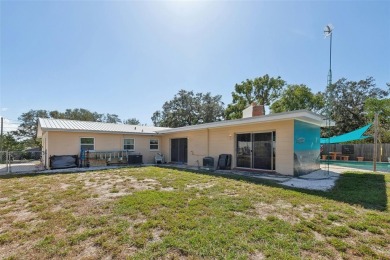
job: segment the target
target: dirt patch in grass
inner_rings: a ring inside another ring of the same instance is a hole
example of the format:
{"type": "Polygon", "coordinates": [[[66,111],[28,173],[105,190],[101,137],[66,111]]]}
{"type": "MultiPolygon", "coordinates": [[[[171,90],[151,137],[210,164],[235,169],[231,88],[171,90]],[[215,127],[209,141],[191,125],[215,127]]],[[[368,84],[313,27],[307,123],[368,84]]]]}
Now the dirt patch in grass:
{"type": "Polygon", "coordinates": [[[164,230],[157,228],[158,229],[153,229],[151,233],[152,233],[152,237],[151,242],[158,242],[162,240],[161,237],[163,236],[164,232],[164,230]]]}
{"type": "MultiPolygon", "coordinates": [[[[16,256],[23,256],[28,251],[34,255],[36,259],[57,256],[68,256],[83,259],[94,259],[122,255],[123,257],[134,253],[134,246],[121,246],[120,250],[106,242],[99,246],[99,238],[103,235],[92,231],[96,229],[109,230],[114,222],[111,210],[112,202],[119,197],[130,195],[134,192],[160,188],[160,183],[156,180],[147,177],[140,180],[128,174],[122,174],[121,170],[114,173],[106,172],[88,172],[75,174],[40,176],[34,180],[30,177],[16,179],[0,180],[1,185],[14,185],[14,194],[2,192],[0,200],[3,204],[1,217],[0,242],[0,258],[4,258],[16,256]],[[114,254],[106,254],[106,248],[112,248],[114,254]],[[54,232],[52,237],[45,238],[48,233],[54,232]],[[19,199],[14,199],[16,194],[19,199]],[[47,213],[39,213],[46,210],[47,213]]],[[[146,218],[126,219],[132,225],[145,222],[146,218]]],[[[157,228],[153,238],[158,242],[160,233],[157,228]]],[[[110,231],[115,233],[120,231],[110,231]]]]}
{"type": "Polygon", "coordinates": [[[32,220],[36,218],[37,216],[37,214],[33,212],[23,209],[22,210],[15,212],[13,212],[8,215],[17,217],[12,221],[15,222],[27,222],[32,220]]]}
{"type": "Polygon", "coordinates": [[[79,246],[82,248],[82,249],[80,253],[77,256],[78,259],[94,259],[98,258],[98,256],[102,253],[98,251],[102,250],[98,247],[96,247],[92,241],[87,241],[89,242],[86,242],[79,246]]]}
{"type": "Polygon", "coordinates": [[[326,238],[321,234],[315,231],[312,231],[316,240],[319,241],[323,242],[326,241],[326,238]]]}
{"type": "Polygon", "coordinates": [[[63,190],[67,190],[71,185],[64,183],[60,183],[59,186],[59,188],[63,190]]]}
{"type": "Polygon", "coordinates": [[[136,191],[147,190],[152,190],[157,188],[160,184],[159,182],[153,179],[147,179],[137,180],[137,178],[115,174],[111,175],[109,179],[106,175],[96,173],[94,174],[90,174],[87,179],[83,179],[79,178],[80,181],[84,181],[84,189],[88,189],[88,192],[92,193],[95,200],[99,201],[103,201],[113,199],[127,195],[129,195],[136,191]]]}
{"type": "Polygon", "coordinates": [[[256,252],[250,255],[249,256],[249,260],[261,260],[266,259],[266,258],[263,253],[260,252],[256,252]]]}
{"type": "Polygon", "coordinates": [[[337,257],[334,252],[334,251],[330,249],[325,249],[327,250],[322,250],[322,252],[315,252],[302,250],[301,255],[301,259],[309,259],[324,260],[328,259],[341,260],[344,258],[337,254],[337,257]],[[331,255],[332,257],[329,256],[331,255]],[[330,253],[331,252],[333,253],[330,253]]]}
{"type": "Polygon", "coordinates": [[[267,219],[268,217],[273,216],[292,224],[297,224],[303,219],[310,219],[314,218],[314,214],[310,212],[304,210],[313,206],[314,205],[295,206],[289,202],[282,200],[278,200],[271,204],[262,202],[255,204],[254,207],[255,214],[262,219],[267,219]]]}
{"type": "Polygon", "coordinates": [[[185,186],[188,188],[193,188],[201,190],[212,188],[215,184],[213,183],[197,183],[195,184],[189,184],[185,186]]]}

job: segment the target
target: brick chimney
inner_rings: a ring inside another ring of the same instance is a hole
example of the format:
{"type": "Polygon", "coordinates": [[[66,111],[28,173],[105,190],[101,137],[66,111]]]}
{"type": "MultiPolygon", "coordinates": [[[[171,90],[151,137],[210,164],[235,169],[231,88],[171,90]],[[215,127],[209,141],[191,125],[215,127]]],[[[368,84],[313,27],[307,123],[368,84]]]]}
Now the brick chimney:
{"type": "Polygon", "coordinates": [[[243,110],[243,118],[253,117],[258,116],[263,116],[265,113],[264,109],[264,105],[257,105],[257,103],[253,102],[250,106],[243,110]]]}

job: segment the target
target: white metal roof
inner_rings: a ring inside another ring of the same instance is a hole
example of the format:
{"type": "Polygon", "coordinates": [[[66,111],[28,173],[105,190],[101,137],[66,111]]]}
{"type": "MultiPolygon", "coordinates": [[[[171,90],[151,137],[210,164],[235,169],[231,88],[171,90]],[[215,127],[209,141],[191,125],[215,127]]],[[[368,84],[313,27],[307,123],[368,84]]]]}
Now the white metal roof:
{"type": "MultiPolygon", "coordinates": [[[[230,126],[241,125],[245,125],[259,123],[271,122],[287,120],[294,120],[294,119],[310,123],[321,127],[325,127],[327,122],[325,120],[322,116],[307,110],[298,110],[294,111],[279,113],[265,115],[239,119],[233,120],[228,120],[215,122],[176,128],[170,128],[162,130],[156,131],[161,134],[177,132],[198,130],[212,128],[217,128],[230,126]]],[[[334,122],[332,120],[329,125],[334,126],[334,122]]]]}
{"type": "Polygon", "coordinates": [[[169,128],[132,125],[123,124],[105,123],[100,122],[80,121],[75,120],[55,119],[39,118],[38,123],[38,129],[37,136],[41,137],[44,132],[51,131],[56,131],[79,132],[94,132],[105,133],[128,134],[140,134],[151,135],[155,134],[159,131],[168,129],[169,128]]]}

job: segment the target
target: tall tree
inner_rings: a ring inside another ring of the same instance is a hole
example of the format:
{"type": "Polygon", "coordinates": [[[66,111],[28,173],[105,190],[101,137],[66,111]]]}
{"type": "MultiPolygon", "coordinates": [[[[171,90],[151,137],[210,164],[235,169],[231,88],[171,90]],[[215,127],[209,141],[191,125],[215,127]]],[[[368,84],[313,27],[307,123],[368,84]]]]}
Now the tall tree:
{"type": "Polygon", "coordinates": [[[50,117],[57,119],[65,119],[74,120],[87,121],[100,122],[104,122],[104,115],[96,112],[92,112],[86,109],[80,108],[76,108],[74,109],[66,109],[65,112],[51,111],[50,113],[50,117]]]}
{"type": "Polygon", "coordinates": [[[237,119],[242,117],[242,111],[248,106],[254,102],[263,105],[268,106],[277,98],[278,98],[281,91],[285,85],[285,81],[280,78],[282,77],[273,78],[267,74],[262,77],[259,77],[252,80],[247,78],[247,80],[235,85],[235,90],[232,94],[232,104],[229,104],[225,112],[226,119],[237,119]]]}
{"type": "Polygon", "coordinates": [[[162,111],[157,111],[153,113],[152,120],[155,126],[168,127],[178,127],[218,121],[223,120],[224,110],[220,95],[213,96],[209,93],[204,94],[200,93],[194,94],[193,91],[180,90],[174,97],[173,99],[164,103],[163,106],[162,111]]]}
{"type": "Polygon", "coordinates": [[[108,113],[102,117],[103,122],[110,123],[120,123],[122,122],[121,119],[119,119],[118,115],[114,114],[110,114],[108,113]]]}
{"type": "Polygon", "coordinates": [[[80,108],[74,109],[66,109],[65,112],[41,110],[31,110],[23,114],[17,119],[22,122],[19,126],[17,131],[11,132],[14,136],[20,139],[31,139],[33,143],[35,141],[35,145],[39,145],[40,142],[36,139],[37,126],[38,118],[44,118],[65,119],[85,121],[101,122],[114,123],[120,123],[121,121],[117,114],[100,114],[96,112],[92,112],[86,109],[80,108]]]}
{"type": "Polygon", "coordinates": [[[210,92],[209,92],[205,94],[198,93],[197,95],[199,99],[200,103],[199,112],[200,114],[199,119],[199,123],[206,123],[211,122],[223,120],[224,112],[223,102],[221,101],[222,95],[212,96],[210,92]]]}
{"type": "Polygon", "coordinates": [[[123,121],[124,124],[135,125],[140,125],[140,121],[138,119],[134,118],[131,118],[123,121]]]}
{"type": "Polygon", "coordinates": [[[46,110],[31,110],[23,114],[17,119],[22,122],[19,126],[17,130],[12,132],[12,134],[18,138],[28,138],[35,139],[37,130],[37,122],[38,118],[49,118],[50,116],[48,111],[46,110]]]}
{"type": "Polygon", "coordinates": [[[291,111],[303,109],[306,109],[320,114],[325,105],[324,95],[320,92],[313,94],[310,88],[305,85],[301,84],[302,85],[288,85],[286,89],[282,93],[279,99],[273,103],[270,107],[272,113],[291,111]]]}
{"type": "MultiPolygon", "coordinates": [[[[22,141],[18,141],[12,133],[8,132],[9,133],[4,134],[2,138],[2,150],[5,151],[20,151],[24,149],[24,146],[22,141]]],[[[0,160],[2,159],[1,157],[0,160]]]]}
{"type": "Polygon", "coordinates": [[[330,105],[330,115],[332,120],[336,123],[336,127],[331,127],[330,131],[324,131],[324,136],[327,136],[327,132],[331,135],[337,135],[352,131],[363,126],[368,123],[364,110],[364,104],[368,98],[382,99],[389,95],[390,87],[386,90],[376,87],[373,77],[369,77],[364,80],[361,80],[357,82],[353,81],[347,81],[344,77],[327,88],[327,92],[326,94],[329,99],[328,102],[330,105]]]}
{"type": "MultiPolygon", "coordinates": [[[[375,113],[378,113],[379,129],[379,142],[390,143],[390,98],[384,99],[368,98],[365,103],[364,105],[364,109],[367,113],[368,122],[369,121],[374,122],[374,117],[375,113]]],[[[371,127],[370,131],[373,133],[373,129],[371,127]]]]}

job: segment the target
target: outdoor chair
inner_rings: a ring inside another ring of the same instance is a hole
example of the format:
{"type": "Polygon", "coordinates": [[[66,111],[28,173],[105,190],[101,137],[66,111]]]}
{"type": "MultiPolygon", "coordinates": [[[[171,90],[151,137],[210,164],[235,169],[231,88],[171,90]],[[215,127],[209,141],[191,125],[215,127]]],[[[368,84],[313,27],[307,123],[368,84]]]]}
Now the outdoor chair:
{"type": "Polygon", "coordinates": [[[155,156],[155,164],[163,164],[164,162],[164,155],[160,153],[157,153],[155,156]]]}

